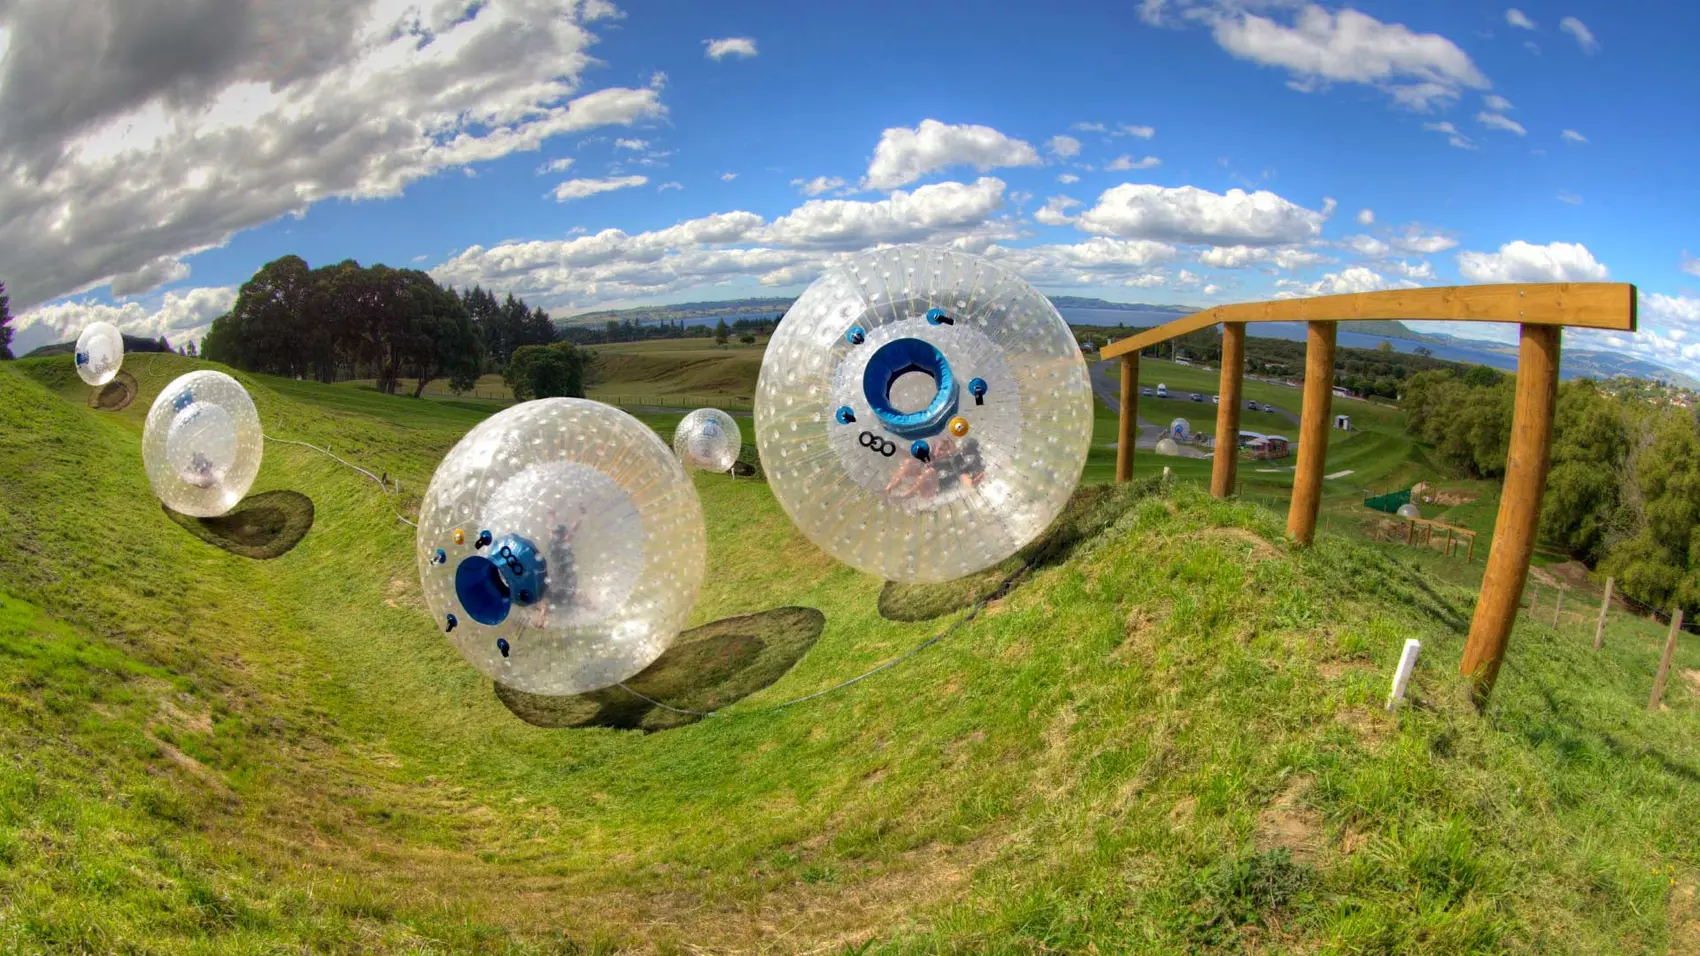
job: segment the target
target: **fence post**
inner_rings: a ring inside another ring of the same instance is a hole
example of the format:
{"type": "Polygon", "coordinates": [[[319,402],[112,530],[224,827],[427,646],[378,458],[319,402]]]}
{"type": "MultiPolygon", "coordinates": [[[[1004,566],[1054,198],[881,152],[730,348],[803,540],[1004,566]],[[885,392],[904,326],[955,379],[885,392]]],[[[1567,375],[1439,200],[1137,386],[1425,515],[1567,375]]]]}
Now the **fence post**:
{"type": "Polygon", "coordinates": [[[1120,378],[1120,399],[1116,477],[1118,484],[1131,481],[1137,429],[1137,409],[1139,366],[1139,356],[1137,351],[1132,354],[1122,356],[1120,378]]]}
{"type": "Polygon", "coordinates": [[[1601,649],[1603,641],[1603,632],[1612,595],[1614,584],[1614,577],[1608,576],[1605,592],[1601,604],[1596,627],[1596,634],[1592,650],[1598,651],[1601,649]]]}
{"type": "Polygon", "coordinates": [[[1337,326],[1334,322],[1310,321],[1307,325],[1306,372],[1301,408],[1300,443],[1287,525],[1287,535],[1300,545],[1308,545],[1313,538],[1322,494],[1322,484],[1329,433],[1337,326]]]}
{"type": "Polygon", "coordinates": [[[1244,359],[1245,323],[1225,323],[1221,363],[1216,432],[1216,443],[1213,455],[1211,486],[1210,492],[1213,497],[1226,498],[1235,485],[1244,359]]]}
{"type": "Polygon", "coordinates": [[[1555,604],[1555,609],[1552,627],[1556,631],[1559,626],[1561,612],[1565,594],[1567,587],[1561,584],[1558,590],[1558,595],[1555,604]]]}
{"type": "Polygon", "coordinates": [[[1657,710],[1666,682],[1683,616],[1682,609],[1677,609],[1673,613],[1666,644],[1663,651],[1652,692],[1648,704],[1648,710],[1653,711],[1657,710]]]}

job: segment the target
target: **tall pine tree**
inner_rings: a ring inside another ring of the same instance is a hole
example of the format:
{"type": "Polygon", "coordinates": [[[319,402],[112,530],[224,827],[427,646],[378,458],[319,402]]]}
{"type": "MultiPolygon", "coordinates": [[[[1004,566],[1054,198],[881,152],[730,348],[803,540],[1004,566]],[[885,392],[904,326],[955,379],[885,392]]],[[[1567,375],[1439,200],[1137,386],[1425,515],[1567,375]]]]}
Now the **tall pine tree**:
{"type": "Polygon", "coordinates": [[[9,310],[9,297],[6,293],[4,283],[0,281],[0,359],[13,359],[10,348],[13,332],[9,310]]]}

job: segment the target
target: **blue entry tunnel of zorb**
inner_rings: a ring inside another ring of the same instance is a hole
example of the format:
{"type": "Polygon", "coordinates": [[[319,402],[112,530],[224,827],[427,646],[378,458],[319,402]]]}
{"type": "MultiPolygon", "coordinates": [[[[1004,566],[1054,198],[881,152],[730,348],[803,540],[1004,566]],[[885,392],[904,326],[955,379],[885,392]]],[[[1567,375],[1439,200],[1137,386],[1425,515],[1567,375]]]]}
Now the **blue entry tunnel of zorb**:
{"type": "Polygon", "coordinates": [[[520,403],[480,423],[455,445],[433,475],[420,512],[417,560],[427,606],[451,642],[481,672],[514,690],[562,697],[610,686],[640,672],[664,652],[687,621],[704,578],[706,538],[701,508],[694,488],[678,460],[652,430],[622,410],[584,399],[554,398],[520,403]]]}
{"type": "Polygon", "coordinates": [[[905,246],[860,253],[819,277],[788,311],[768,345],[758,384],[755,423],[762,465],[782,506],[806,536],[842,562],[890,581],[933,582],[954,579],[996,564],[1041,534],[1065,505],[1081,475],[1092,438],[1093,406],[1087,370],[1073,335],[1050,302],[1024,281],[983,258],[936,248],[905,246]]]}

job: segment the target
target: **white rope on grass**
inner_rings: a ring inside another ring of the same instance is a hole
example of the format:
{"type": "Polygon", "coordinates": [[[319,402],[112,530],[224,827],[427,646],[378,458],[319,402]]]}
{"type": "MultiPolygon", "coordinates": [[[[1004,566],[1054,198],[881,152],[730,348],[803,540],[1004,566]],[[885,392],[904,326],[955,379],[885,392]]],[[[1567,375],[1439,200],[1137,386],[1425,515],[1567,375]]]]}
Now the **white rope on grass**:
{"type": "MultiPolygon", "coordinates": [[[[369,471],[339,457],[329,450],[306,442],[278,438],[266,434],[265,441],[303,447],[316,451],[349,468],[367,477],[379,485],[388,498],[394,497],[386,481],[369,471]]],[[[418,527],[416,523],[403,515],[399,510],[395,510],[392,502],[392,507],[398,520],[414,528],[418,527]]]]}

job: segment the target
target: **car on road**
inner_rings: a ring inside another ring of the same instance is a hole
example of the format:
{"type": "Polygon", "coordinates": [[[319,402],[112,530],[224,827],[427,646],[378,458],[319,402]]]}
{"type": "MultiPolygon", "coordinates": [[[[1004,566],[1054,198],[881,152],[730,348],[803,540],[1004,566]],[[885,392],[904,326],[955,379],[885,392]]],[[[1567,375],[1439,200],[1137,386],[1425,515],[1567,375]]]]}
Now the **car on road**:
{"type": "Polygon", "coordinates": [[[1255,411],[1259,410],[1260,406],[1258,402],[1254,400],[1247,400],[1246,405],[1249,410],[1255,411]]]}
{"type": "Polygon", "coordinates": [[[1212,395],[1212,405],[1220,405],[1220,395],[1212,395]]]}
{"type": "Polygon", "coordinates": [[[1274,406],[1265,402],[1262,407],[1262,410],[1267,413],[1274,413],[1276,410],[1274,406]]]}
{"type": "Polygon", "coordinates": [[[1141,395],[1147,397],[1151,397],[1154,393],[1152,388],[1148,386],[1141,388],[1141,395]]]}
{"type": "Polygon", "coordinates": [[[1194,402],[1202,403],[1203,399],[1202,394],[1198,393],[1191,393],[1190,400],[1194,402]]]}
{"type": "Polygon", "coordinates": [[[1159,383],[1157,387],[1157,397],[1168,398],[1168,391],[1165,383],[1159,383]]]}

